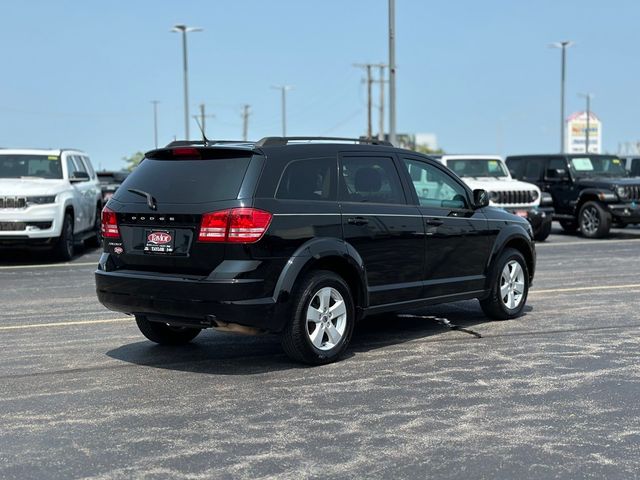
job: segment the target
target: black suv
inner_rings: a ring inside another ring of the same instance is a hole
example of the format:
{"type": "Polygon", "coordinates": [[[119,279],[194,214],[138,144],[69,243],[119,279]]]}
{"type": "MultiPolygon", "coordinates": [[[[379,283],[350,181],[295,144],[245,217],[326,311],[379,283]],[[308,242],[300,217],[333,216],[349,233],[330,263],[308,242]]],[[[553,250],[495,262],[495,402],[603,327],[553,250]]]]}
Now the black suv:
{"type": "Polygon", "coordinates": [[[600,238],[608,235],[612,224],[622,227],[632,223],[640,223],[640,178],[630,178],[622,160],[615,156],[592,154],[554,154],[550,155],[527,155],[507,157],[506,162],[513,176],[518,179],[537,184],[543,191],[552,194],[555,211],[554,219],[558,220],[565,231],[574,232],[579,229],[584,236],[591,238],[600,238]]]}
{"type": "Polygon", "coordinates": [[[490,206],[485,190],[470,191],[458,177],[432,158],[386,144],[361,140],[268,137],[256,143],[202,142],[188,146],[181,142],[150,152],[110,199],[102,214],[104,249],[95,275],[99,300],[110,309],[134,315],[139,328],[148,339],[161,344],[185,344],[206,327],[248,333],[269,332],[281,334],[283,349],[294,359],[313,364],[332,362],[347,348],[356,320],[371,315],[478,297],[489,318],[510,319],[521,314],[534,273],[536,256],[528,221],[490,206]]]}

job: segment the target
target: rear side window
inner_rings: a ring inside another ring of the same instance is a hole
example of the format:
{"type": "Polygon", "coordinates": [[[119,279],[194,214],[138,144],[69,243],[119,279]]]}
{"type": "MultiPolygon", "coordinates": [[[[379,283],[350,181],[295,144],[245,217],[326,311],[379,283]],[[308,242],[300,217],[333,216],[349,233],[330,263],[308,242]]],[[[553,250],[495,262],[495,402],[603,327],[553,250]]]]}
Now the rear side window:
{"type": "Polygon", "coordinates": [[[276,194],[276,198],[281,199],[304,200],[331,200],[335,199],[335,182],[336,162],[336,158],[310,158],[312,159],[297,160],[292,162],[287,165],[280,180],[276,194]]]}
{"type": "Polygon", "coordinates": [[[145,158],[126,179],[113,197],[118,201],[134,203],[144,203],[144,198],[127,191],[131,188],[140,190],[151,194],[158,202],[179,204],[200,203],[236,199],[251,159],[248,155],[239,157],[191,160],[160,160],[145,158]]]}
{"type": "Polygon", "coordinates": [[[532,158],[534,157],[525,159],[525,166],[523,178],[525,180],[535,182],[542,180],[543,174],[544,169],[545,159],[541,158],[532,158]]]}
{"type": "Polygon", "coordinates": [[[400,178],[391,157],[344,156],[341,163],[340,198],[345,201],[397,204],[406,204],[400,178]]]}
{"type": "Polygon", "coordinates": [[[632,176],[640,176],[640,158],[635,158],[632,160],[630,172],[632,176]]]}
{"type": "Polygon", "coordinates": [[[523,177],[524,173],[524,160],[521,158],[507,158],[506,161],[508,168],[510,172],[513,177],[519,179],[523,177]]]}

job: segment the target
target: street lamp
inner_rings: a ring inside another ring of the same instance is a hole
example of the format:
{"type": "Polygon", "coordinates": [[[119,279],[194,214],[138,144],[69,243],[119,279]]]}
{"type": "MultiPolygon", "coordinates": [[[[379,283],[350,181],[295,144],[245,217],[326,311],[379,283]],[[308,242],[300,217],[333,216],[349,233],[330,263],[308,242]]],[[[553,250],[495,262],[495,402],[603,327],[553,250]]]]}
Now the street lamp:
{"type": "Polygon", "coordinates": [[[282,120],[282,136],[286,138],[286,92],[293,89],[294,87],[290,85],[279,85],[270,87],[273,89],[280,90],[281,92],[281,98],[282,120]]]}
{"type": "Polygon", "coordinates": [[[590,105],[592,97],[593,99],[593,94],[589,93],[580,93],[579,96],[586,99],[586,122],[585,145],[585,153],[589,153],[590,139],[590,118],[591,110],[590,105]]]}
{"type": "Polygon", "coordinates": [[[561,119],[560,150],[561,154],[565,152],[565,91],[566,65],[566,49],[575,44],[571,41],[563,41],[551,44],[550,47],[561,49],[562,53],[561,58],[561,113],[560,111],[561,119]]]}
{"type": "Polygon", "coordinates": [[[171,32],[175,32],[182,33],[183,59],[184,87],[184,107],[185,129],[185,139],[189,141],[189,111],[188,88],[188,71],[187,48],[187,33],[201,31],[204,29],[197,27],[188,27],[187,25],[177,24],[171,30],[171,32]]]}

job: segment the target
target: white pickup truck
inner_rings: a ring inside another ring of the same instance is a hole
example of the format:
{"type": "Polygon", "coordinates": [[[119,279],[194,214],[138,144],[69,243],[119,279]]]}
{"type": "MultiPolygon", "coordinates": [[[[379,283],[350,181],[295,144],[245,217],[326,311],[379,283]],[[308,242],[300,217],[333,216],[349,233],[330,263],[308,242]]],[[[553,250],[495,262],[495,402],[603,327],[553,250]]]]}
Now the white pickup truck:
{"type": "Polygon", "coordinates": [[[100,237],[102,199],[100,186],[95,172],[87,155],[79,150],[55,149],[0,149],[0,246],[52,248],[59,259],[68,260],[73,257],[75,243],[91,238],[98,244],[100,237]]]}
{"type": "Polygon", "coordinates": [[[472,189],[484,189],[489,193],[490,205],[501,208],[527,219],[533,227],[535,241],[544,241],[549,235],[551,230],[553,211],[553,201],[550,195],[544,193],[534,184],[519,181],[512,178],[504,161],[500,156],[490,155],[443,155],[437,159],[459,176],[472,189]]]}

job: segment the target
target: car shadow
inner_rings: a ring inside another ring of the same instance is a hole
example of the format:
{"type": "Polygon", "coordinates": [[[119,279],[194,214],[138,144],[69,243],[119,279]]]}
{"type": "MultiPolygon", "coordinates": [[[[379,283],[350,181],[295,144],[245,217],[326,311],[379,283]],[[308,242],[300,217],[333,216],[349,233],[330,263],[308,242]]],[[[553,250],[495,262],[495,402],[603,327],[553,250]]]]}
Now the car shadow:
{"type": "Polygon", "coordinates": [[[40,248],[31,249],[8,247],[2,247],[0,250],[0,266],[18,266],[41,265],[53,265],[59,263],[71,263],[79,261],[85,256],[97,253],[100,249],[96,247],[81,246],[77,246],[75,255],[71,262],[63,262],[57,258],[53,252],[49,249],[38,249],[40,248]]]}
{"type": "MultiPolygon", "coordinates": [[[[610,240],[627,240],[640,239],[640,228],[636,225],[630,225],[623,229],[614,226],[606,237],[599,239],[590,239],[585,237],[578,232],[568,233],[561,228],[554,225],[551,232],[554,235],[568,239],[582,240],[587,242],[592,241],[596,242],[610,240]]],[[[544,243],[553,243],[553,239],[549,239],[551,240],[544,243]]]]}
{"type": "MultiPolygon", "coordinates": [[[[291,360],[284,355],[277,335],[247,336],[228,334],[207,330],[187,346],[173,347],[156,345],[148,341],[133,342],[106,352],[109,357],[120,361],[142,366],[195,373],[222,375],[248,375],[287,370],[312,368],[291,360]]],[[[365,319],[357,325],[348,350],[342,361],[358,354],[418,339],[433,337],[454,330],[458,332],[457,339],[477,340],[479,334],[474,330],[475,326],[490,322],[483,314],[476,302],[467,301],[408,312],[410,317],[395,314],[381,315],[365,319]]],[[[531,307],[527,305],[525,313],[531,311],[531,307]]]]}

